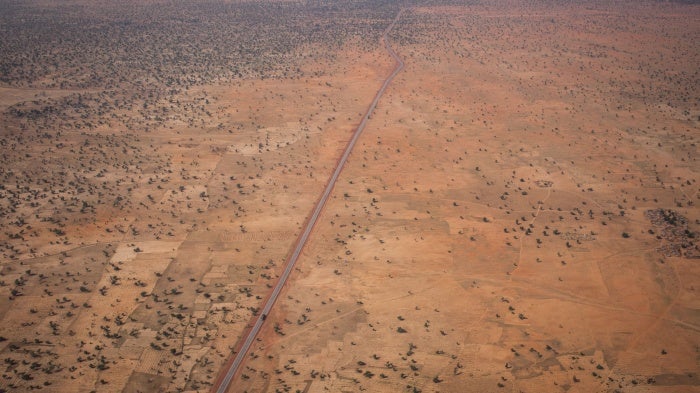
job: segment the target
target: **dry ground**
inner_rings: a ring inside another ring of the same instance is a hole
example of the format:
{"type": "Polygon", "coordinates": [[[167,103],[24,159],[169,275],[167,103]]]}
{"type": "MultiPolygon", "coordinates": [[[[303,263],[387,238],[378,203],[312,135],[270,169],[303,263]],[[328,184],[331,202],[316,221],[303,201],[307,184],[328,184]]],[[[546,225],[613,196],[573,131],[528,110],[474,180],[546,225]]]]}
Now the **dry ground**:
{"type": "MultiPolygon", "coordinates": [[[[21,153],[31,157],[44,157],[44,171],[55,169],[81,181],[86,191],[47,177],[45,190],[31,190],[19,182],[5,185],[4,192],[21,202],[7,208],[15,217],[23,217],[24,222],[6,222],[7,244],[2,272],[2,322],[0,326],[7,367],[0,386],[6,389],[46,388],[52,391],[162,391],[207,390],[283,263],[285,257],[367,103],[382,82],[383,73],[391,65],[381,51],[367,53],[350,43],[337,64],[310,63],[305,73],[322,75],[292,80],[247,80],[224,85],[189,90],[181,99],[196,96],[202,103],[202,110],[211,113],[211,119],[193,127],[173,121],[167,126],[131,139],[119,135],[107,126],[92,130],[90,136],[65,134],[57,141],[26,146],[21,153]],[[79,162],[85,158],[97,161],[91,177],[79,162]],[[116,161],[118,165],[101,165],[100,159],[116,161]],[[106,208],[101,202],[96,198],[111,198],[106,208]],[[104,150],[115,155],[105,159],[104,150]],[[64,203],[69,207],[50,208],[64,203]]],[[[10,104],[34,98],[36,90],[6,88],[3,96],[10,104]]],[[[27,184],[42,176],[29,167],[13,169],[29,177],[27,184]]]]}
{"type": "MultiPolygon", "coordinates": [[[[700,218],[698,177],[700,8],[676,3],[523,6],[514,5],[420,6],[407,9],[390,38],[407,65],[383,97],[339,181],[290,281],[231,391],[420,391],[427,392],[554,391],[700,391],[700,320],[698,251],[695,236],[700,218]]],[[[338,50],[307,45],[302,78],[251,79],[187,88],[156,102],[164,108],[177,100],[178,113],[155,112],[166,119],[146,131],[129,120],[148,116],[145,107],[121,108],[90,127],[44,136],[46,124],[31,123],[33,101],[75,96],[73,90],[4,86],[0,91],[5,135],[24,132],[29,143],[3,138],[3,197],[0,344],[4,365],[0,389],[64,391],[207,391],[243,330],[266,295],[349,136],[393,64],[382,48],[347,42],[338,50]]]]}
{"type": "Polygon", "coordinates": [[[271,315],[234,391],[421,391],[425,392],[552,391],[699,391],[700,317],[697,292],[700,275],[696,241],[688,240],[685,257],[657,251],[668,242],[644,212],[670,208],[686,218],[691,232],[698,229],[698,76],[698,7],[658,5],[615,8],[597,6],[562,8],[419,7],[408,11],[391,36],[407,65],[379,105],[298,265],[300,271],[271,315]]]}

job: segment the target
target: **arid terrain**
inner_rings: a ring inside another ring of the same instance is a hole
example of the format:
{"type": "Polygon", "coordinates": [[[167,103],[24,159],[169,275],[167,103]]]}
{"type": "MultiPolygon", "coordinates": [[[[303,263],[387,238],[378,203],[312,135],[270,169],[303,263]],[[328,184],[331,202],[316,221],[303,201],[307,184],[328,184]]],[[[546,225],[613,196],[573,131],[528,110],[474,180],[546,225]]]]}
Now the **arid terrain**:
{"type": "Polygon", "coordinates": [[[86,1],[0,1],[0,391],[135,392],[211,391],[249,324],[256,319],[353,132],[395,63],[379,39],[399,11],[404,10],[387,38],[406,65],[381,98],[341,174],[289,280],[230,388],[229,392],[700,392],[700,153],[700,5],[691,2],[351,1],[86,1]]]}

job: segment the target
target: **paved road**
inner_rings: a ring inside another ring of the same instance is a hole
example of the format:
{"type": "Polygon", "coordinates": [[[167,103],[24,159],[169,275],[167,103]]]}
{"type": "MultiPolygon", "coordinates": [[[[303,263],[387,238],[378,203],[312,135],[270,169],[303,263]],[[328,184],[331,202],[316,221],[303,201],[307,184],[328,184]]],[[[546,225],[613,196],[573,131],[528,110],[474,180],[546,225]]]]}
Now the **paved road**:
{"type": "Polygon", "coordinates": [[[309,218],[303,231],[297,240],[295,249],[287,261],[286,266],[277,283],[265,304],[255,323],[250,329],[232,362],[228,363],[227,372],[218,384],[214,386],[214,391],[218,393],[226,393],[232,381],[269,313],[277,299],[306,243],[316,222],[322,211],[349,156],[366,125],[379,100],[392,80],[404,68],[404,63],[389,44],[387,37],[389,32],[399,19],[403,11],[401,10],[384,32],[381,39],[386,49],[396,62],[394,70],[386,79],[378,91],[359,125],[355,131],[337,165],[313,211],[309,218]]]}

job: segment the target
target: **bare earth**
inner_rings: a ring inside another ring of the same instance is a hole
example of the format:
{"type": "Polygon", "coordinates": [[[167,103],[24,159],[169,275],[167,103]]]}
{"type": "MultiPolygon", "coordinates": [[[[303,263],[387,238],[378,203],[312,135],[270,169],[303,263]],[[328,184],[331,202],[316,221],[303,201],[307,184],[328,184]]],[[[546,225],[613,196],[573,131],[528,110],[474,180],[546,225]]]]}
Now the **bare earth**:
{"type": "MultiPolygon", "coordinates": [[[[229,391],[376,392],[700,392],[700,208],[700,152],[700,5],[675,3],[493,4],[419,5],[408,7],[388,37],[406,65],[384,95],[350,158],[290,280],[229,391]]],[[[352,39],[335,48],[312,43],[296,49],[300,64],[297,77],[266,78],[253,76],[188,87],[156,101],[157,109],[140,104],[82,118],[93,123],[56,132],[31,110],[44,101],[97,93],[95,87],[50,88],[45,84],[0,86],[3,182],[1,190],[0,350],[4,361],[0,391],[104,392],[209,391],[236,343],[268,293],[346,143],[394,63],[383,47],[352,39]]],[[[79,120],[81,105],[67,116],[79,120]]],[[[388,23],[395,14],[387,12],[379,22],[388,23]]]]}

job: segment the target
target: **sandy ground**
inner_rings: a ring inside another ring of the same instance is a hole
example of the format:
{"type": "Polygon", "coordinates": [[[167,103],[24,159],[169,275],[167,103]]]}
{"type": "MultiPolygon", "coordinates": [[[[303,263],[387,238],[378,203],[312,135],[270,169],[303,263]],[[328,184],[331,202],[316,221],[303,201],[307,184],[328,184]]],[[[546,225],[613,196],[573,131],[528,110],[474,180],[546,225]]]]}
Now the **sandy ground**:
{"type": "Polygon", "coordinates": [[[698,391],[698,346],[697,259],[666,256],[656,250],[665,242],[644,212],[656,209],[671,209],[686,217],[692,229],[698,226],[697,148],[698,128],[697,90],[684,105],[653,80],[657,66],[678,77],[678,86],[688,86],[692,65],[682,60],[660,67],[675,42],[697,59],[698,47],[673,34],[684,30],[675,8],[605,9],[521,9],[504,12],[499,9],[454,7],[413,9],[392,35],[407,65],[382,100],[348,166],[299,265],[299,272],[275,311],[233,391],[476,391],[698,391]],[[652,37],[659,35],[664,29],[667,45],[652,47],[652,37]],[[653,23],[639,24],[647,18],[665,20],[664,28],[653,23]]]}
{"type": "MultiPolygon", "coordinates": [[[[663,4],[650,5],[545,7],[493,6],[418,7],[406,11],[390,37],[406,64],[377,107],[299,261],[231,391],[260,391],[587,392],[598,391],[699,392],[700,315],[697,234],[700,220],[698,179],[700,15],[697,5],[663,4]]],[[[15,206],[24,222],[3,222],[5,243],[0,281],[0,345],[5,363],[0,389],[11,391],[208,391],[241,334],[267,294],[352,131],[393,64],[381,47],[371,50],[349,44],[332,57],[312,55],[321,51],[310,47],[304,78],[281,80],[244,80],[182,91],[180,99],[191,104],[191,116],[175,116],[162,128],[116,134],[109,124],[97,125],[88,144],[79,130],[26,148],[27,160],[17,162],[16,172],[33,174],[32,159],[44,158],[46,167],[61,168],[60,184],[30,189],[7,183],[1,193],[37,201],[15,206]],[[110,200],[106,207],[92,208],[97,198],[110,200]],[[75,161],[76,152],[95,161],[75,161]]],[[[1,88],[2,106],[63,92],[1,88]]]]}

